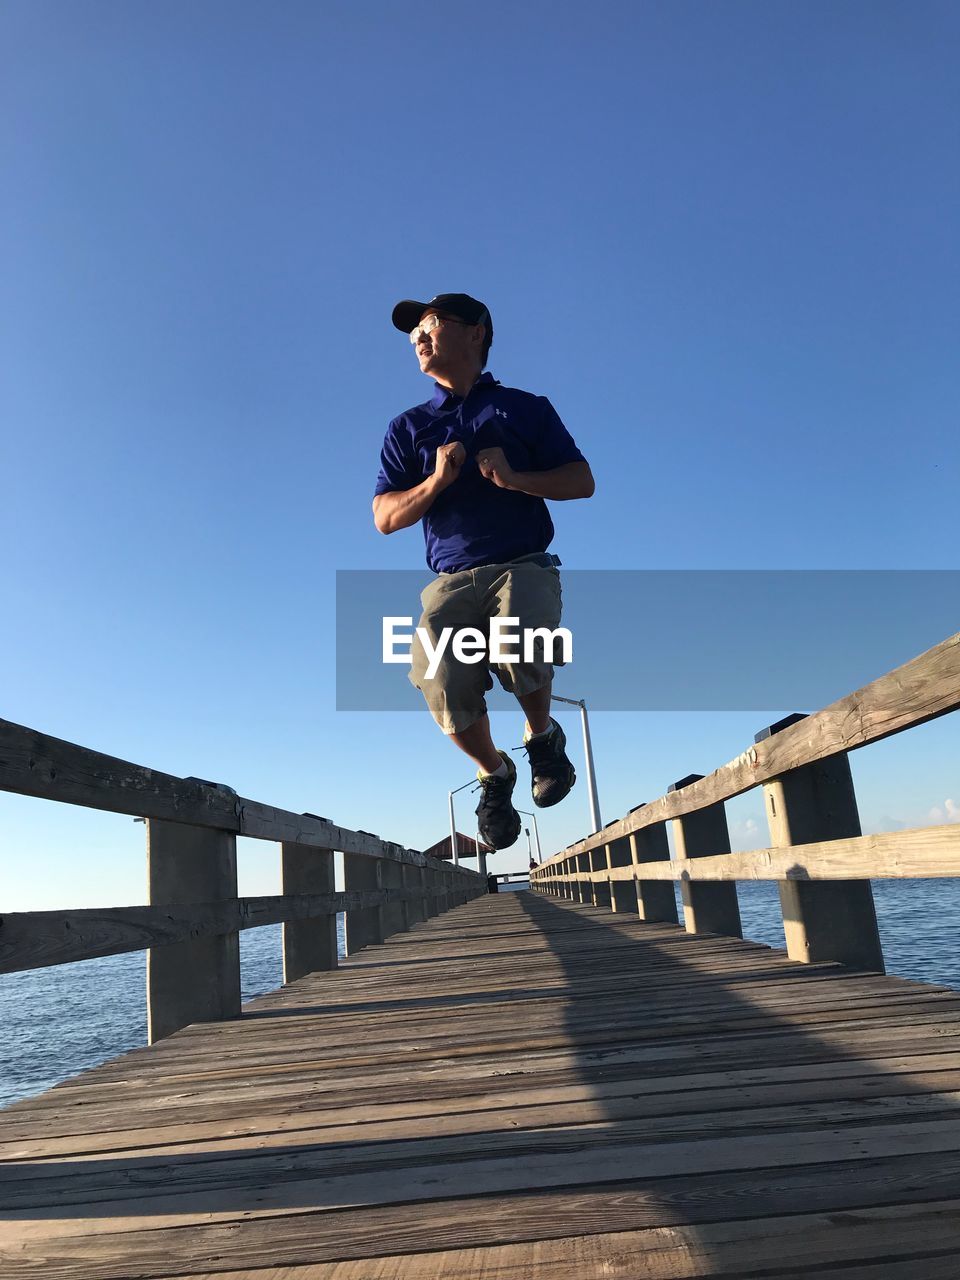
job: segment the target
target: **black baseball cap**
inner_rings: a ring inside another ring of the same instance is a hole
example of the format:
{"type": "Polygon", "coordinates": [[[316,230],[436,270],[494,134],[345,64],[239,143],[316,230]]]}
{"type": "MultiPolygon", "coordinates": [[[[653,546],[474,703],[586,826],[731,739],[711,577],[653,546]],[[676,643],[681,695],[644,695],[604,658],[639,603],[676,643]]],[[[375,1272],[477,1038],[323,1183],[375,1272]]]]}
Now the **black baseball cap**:
{"type": "Polygon", "coordinates": [[[424,311],[431,309],[446,313],[469,324],[484,324],[487,329],[487,337],[492,341],[493,329],[491,316],[485,304],[467,294],[459,293],[448,293],[436,296],[427,302],[404,300],[395,305],[392,314],[392,320],[395,327],[404,332],[409,333],[417,326],[424,311]]]}

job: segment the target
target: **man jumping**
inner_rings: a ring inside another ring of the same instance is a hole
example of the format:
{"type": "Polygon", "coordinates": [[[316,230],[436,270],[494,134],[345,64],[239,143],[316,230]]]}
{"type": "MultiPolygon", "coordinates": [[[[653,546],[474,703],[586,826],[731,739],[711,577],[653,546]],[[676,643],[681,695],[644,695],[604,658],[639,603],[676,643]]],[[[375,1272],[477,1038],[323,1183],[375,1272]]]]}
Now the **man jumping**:
{"type": "MultiPolygon", "coordinates": [[[[488,634],[491,617],[518,618],[519,629],[558,627],[562,608],[558,559],[547,551],[555,532],[545,501],[591,497],[595,486],[590,468],[548,399],[502,385],[484,370],[494,333],[490,314],[485,305],[466,294],[440,294],[428,302],[404,300],[392,312],[393,325],[411,336],[422,372],[435,380],[433,397],[393,419],[386,432],[373,505],[375,527],[385,535],[422,521],[428,566],[438,575],[421,595],[423,613],[420,622],[434,652],[442,629],[475,627],[488,634]]],[[[428,658],[418,635],[414,637],[410,676],[440,727],[477,765],[482,794],[477,810],[480,837],[498,850],[513,845],[522,825],[511,799],[518,773],[511,757],[493,744],[484,694],[492,686],[491,667],[504,689],[515,694],[527,718],[523,742],[531,766],[533,802],[545,808],[561,801],[575,782],[574,768],[565,753],[566,735],[550,715],[553,662],[542,645],[530,661],[460,663],[447,645],[432,678],[427,678],[428,658]]]]}

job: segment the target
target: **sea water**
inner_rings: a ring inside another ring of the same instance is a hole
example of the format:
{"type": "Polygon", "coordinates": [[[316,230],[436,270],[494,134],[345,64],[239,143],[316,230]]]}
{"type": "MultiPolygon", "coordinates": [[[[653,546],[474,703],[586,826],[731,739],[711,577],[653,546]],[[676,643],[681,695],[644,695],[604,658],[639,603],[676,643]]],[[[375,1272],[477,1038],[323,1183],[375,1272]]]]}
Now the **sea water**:
{"type": "MultiPolygon", "coordinates": [[[[138,952],[0,976],[0,1105],[31,1096],[108,1059],[146,1043],[145,952],[138,952]]],[[[887,972],[960,989],[960,880],[874,881],[874,892],[887,972]]],[[[242,1000],[247,1000],[277,988],[282,984],[281,925],[243,931],[240,936],[242,1000]]],[[[775,947],[784,946],[777,887],[773,882],[751,882],[738,885],[744,937],[775,947]]],[[[337,918],[340,954],[344,953],[343,916],[337,918]]]]}

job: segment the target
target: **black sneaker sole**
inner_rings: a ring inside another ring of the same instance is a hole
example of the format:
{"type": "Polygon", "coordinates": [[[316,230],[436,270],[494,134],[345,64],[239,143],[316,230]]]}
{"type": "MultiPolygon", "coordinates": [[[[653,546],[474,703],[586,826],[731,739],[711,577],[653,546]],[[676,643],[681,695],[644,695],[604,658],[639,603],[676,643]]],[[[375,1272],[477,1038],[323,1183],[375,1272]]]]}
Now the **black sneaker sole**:
{"type": "MultiPolygon", "coordinates": [[[[512,804],[512,794],[517,782],[517,771],[512,761],[504,752],[499,753],[507,765],[510,779],[509,790],[499,796],[500,803],[492,806],[492,811],[487,815],[489,822],[485,823],[481,814],[486,798],[486,792],[478,805],[476,811],[478,831],[483,841],[497,850],[509,848],[517,842],[522,825],[520,815],[512,804]]],[[[503,781],[498,785],[503,786],[503,781]]]]}
{"type": "Polygon", "coordinates": [[[569,781],[566,787],[556,795],[551,794],[545,799],[539,799],[535,796],[532,796],[533,802],[537,808],[547,808],[552,807],[561,802],[569,793],[575,784],[576,780],[576,775],[575,770],[571,764],[569,781]]]}
{"type": "Polygon", "coordinates": [[[502,850],[513,846],[517,841],[519,837],[522,825],[520,815],[516,812],[516,829],[512,836],[503,836],[499,839],[495,839],[490,833],[485,831],[480,827],[479,832],[481,839],[496,850],[502,850]]]}

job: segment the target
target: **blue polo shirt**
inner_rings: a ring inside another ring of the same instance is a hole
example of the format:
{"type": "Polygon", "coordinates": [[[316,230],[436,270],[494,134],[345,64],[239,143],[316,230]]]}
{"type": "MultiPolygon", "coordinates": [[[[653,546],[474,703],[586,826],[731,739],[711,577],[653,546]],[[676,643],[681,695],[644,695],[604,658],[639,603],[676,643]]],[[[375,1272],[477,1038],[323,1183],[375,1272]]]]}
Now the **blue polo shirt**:
{"type": "Polygon", "coordinates": [[[467,453],[459,478],[438,495],[422,520],[428,565],[435,572],[455,572],[547,550],[555,531],[544,499],[500,488],[481,474],[475,458],[479,449],[500,446],[513,470],[544,471],[584,458],[548,399],[500,384],[486,371],[463,398],[438,385],[432,399],[399,415],[389,424],[383,447],[375,494],[412,489],[434,472],[438,445],[460,440],[467,453]]]}

